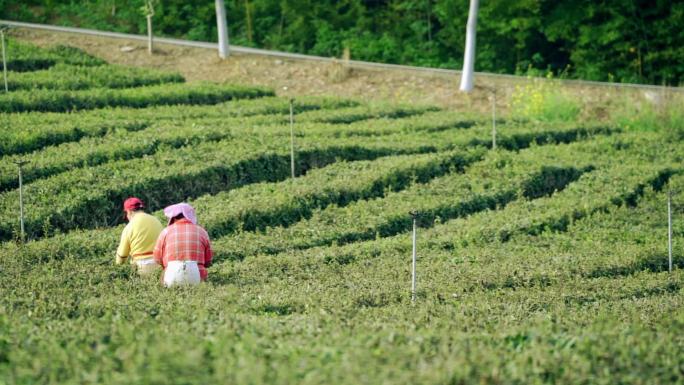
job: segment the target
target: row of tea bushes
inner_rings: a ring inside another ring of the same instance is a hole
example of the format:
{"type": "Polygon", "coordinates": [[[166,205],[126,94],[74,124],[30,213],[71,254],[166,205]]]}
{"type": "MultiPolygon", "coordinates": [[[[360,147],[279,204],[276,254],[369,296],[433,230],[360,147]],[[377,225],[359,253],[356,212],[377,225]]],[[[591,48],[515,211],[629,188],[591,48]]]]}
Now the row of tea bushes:
{"type": "MultiPolygon", "coordinates": [[[[220,191],[234,182],[232,178],[226,179],[225,173],[231,174],[237,172],[252,176],[241,184],[269,180],[280,180],[288,175],[288,142],[265,131],[258,130],[249,135],[241,135],[231,140],[187,146],[178,150],[158,152],[151,157],[108,163],[92,168],[75,170],[27,185],[27,194],[38,206],[28,210],[27,216],[37,215],[36,220],[42,224],[49,217],[50,227],[64,230],[80,226],[90,227],[110,223],[118,217],[115,202],[130,194],[150,191],[150,196],[161,205],[182,199],[220,191]],[[51,202],[59,196],[66,200],[75,199],[70,192],[77,186],[98,184],[84,181],[94,178],[105,180],[112,174],[117,178],[130,172],[135,185],[121,186],[126,182],[98,183],[108,191],[105,195],[97,189],[89,189],[86,195],[92,196],[93,202],[83,202],[90,214],[88,218],[81,218],[69,209],[66,221],[64,212],[54,211],[55,205],[51,202]],[[197,171],[187,181],[188,188],[171,188],[179,184],[174,181],[193,169],[197,171]],[[161,170],[159,166],[153,164],[162,160],[169,166],[161,170]],[[38,196],[45,196],[45,191],[55,191],[39,203],[38,196]],[[174,154],[187,154],[185,159],[175,159],[174,154]],[[174,176],[177,167],[184,170],[178,176],[174,176]],[[155,182],[146,189],[148,177],[155,182]],[[222,161],[226,156],[230,161],[222,161]]],[[[450,131],[440,131],[429,133],[399,134],[367,137],[361,147],[355,137],[335,138],[312,135],[298,138],[297,147],[298,173],[304,173],[311,167],[321,167],[335,161],[337,156],[342,159],[355,160],[405,152],[427,152],[467,147],[479,147],[482,140],[489,135],[487,131],[466,130],[467,135],[463,137],[455,135],[450,131]],[[328,147],[335,151],[325,151],[328,147]]],[[[543,130],[535,134],[523,131],[511,134],[515,139],[510,142],[517,148],[524,148],[536,142],[544,143],[558,137],[565,141],[577,140],[585,137],[577,134],[577,128],[566,128],[558,131],[543,130]]],[[[8,215],[2,238],[8,239],[16,227],[11,219],[18,197],[17,190],[0,194],[0,206],[4,206],[8,215]]],[[[32,234],[42,227],[34,222],[32,234]]],[[[27,207],[32,207],[31,201],[27,201],[27,207]]]]}
{"type": "Polygon", "coordinates": [[[160,71],[156,70],[115,65],[85,66],[76,66],[64,64],[56,64],[48,69],[31,72],[9,72],[7,76],[9,90],[36,90],[40,89],[63,90],[82,90],[96,88],[125,88],[174,83],[181,83],[186,80],[179,74],[160,71]]]}
{"type": "MultiPolygon", "coordinates": [[[[506,152],[489,152],[483,160],[467,167],[464,173],[451,173],[425,183],[416,183],[401,191],[391,192],[374,199],[356,201],[341,205],[333,205],[321,210],[315,210],[304,219],[290,226],[273,226],[260,232],[242,232],[221,238],[216,241],[217,248],[226,251],[222,258],[239,259],[263,253],[279,253],[287,250],[356,242],[390,236],[409,231],[412,225],[412,219],[408,212],[417,212],[419,227],[429,227],[457,217],[465,217],[480,211],[500,209],[516,199],[534,199],[562,189],[593,167],[587,159],[581,159],[582,148],[593,144],[581,142],[568,145],[540,146],[514,153],[506,152]]],[[[226,205],[240,206],[242,200],[230,199],[226,205]]]]}
{"type": "Polygon", "coordinates": [[[0,95],[0,112],[24,112],[31,111],[54,112],[61,112],[119,106],[126,107],[143,108],[156,105],[189,104],[214,104],[236,99],[256,98],[275,95],[273,91],[265,88],[230,85],[218,85],[210,83],[201,84],[170,84],[124,89],[96,89],[81,91],[44,90],[24,91],[18,91],[7,94],[0,95]]]}
{"type": "MultiPolygon", "coordinates": [[[[119,107],[81,111],[74,114],[55,113],[51,112],[44,113],[40,112],[5,114],[0,121],[5,138],[0,144],[0,154],[19,154],[34,151],[43,147],[56,145],[67,142],[77,141],[85,137],[100,137],[117,127],[128,129],[128,122],[138,122],[145,127],[151,122],[165,121],[171,123],[186,122],[190,124],[197,123],[208,125],[210,120],[221,123],[230,118],[258,115],[281,115],[289,112],[289,102],[286,98],[264,97],[255,99],[237,99],[213,105],[164,105],[152,106],[142,109],[119,107]],[[206,122],[197,122],[201,119],[206,122]]],[[[353,100],[319,97],[306,97],[297,100],[297,109],[301,111],[342,108],[357,105],[353,100]]],[[[286,123],[286,116],[273,117],[274,122],[286,123]]]]}
{"type": "MultiPolygon", "coordinates": [[[[150,156],[124,161],[116,161],[89,168],[77,169],[33,182],[25,187],[26,217],[27,232],[31,236],[41,234],[45,227],[64,230],[110,224],[120,218],[120,201],[131,195],[142,195],[152,207],[160,207],[167,204],[256,182],[282,180],[290,174],[288,145],[278,138],[258,134],[157,152],[150,156]]],[[[436,151],[438,147],[451,147],[450,138],[443,133],[413,137],[402,135],[377,137],[360,144],[354,139],[326,140],[320,137],[307,137],[300,140],[297,157],[297,171],[304,174],[308,169],[321,167],[341,159],[354,160],[367,159],[394,154],[436,151]]],[[[18,190],[0,193],[0,210],[3,214],[0,220],[0,238],[8,240],[17,229],[15,218],[18,190]]]]}
{"type": "MultiPolygon", "coordinates": [[[[638,205],[639,201],[648,189],[660,191],[671,177],[683,173],[678,159],[684,154],[673,144],[663,152],[663,143],[640,135],[617,136],[581,155],[586,159],[602,155],[611,160],[598,163],[594,171],[585,173],[564,189],[550,196],[545,196],[535,199],[521,199],[510,202],[503,209],[478,212],[466,217],[453,219],[421,232],[421,248],[438,252],[454,250],[470,246],[479,247],[495,243],[504,243],[518,235],[537,235],[549,232],[565,232],[574,222],[599,212],[608,211],[614,207],[638,205]]],[[[292,250],[278,255],[316,256],[323,259],[335,255],[345,255],[353,261],[382,256],[411,255],[411,242],[408,236],[399,235],[377,240],[327,248],[321,247],[304,250],[292,250]]],[[[230,249],[223,251],[229,255],[230,249]]]]}
{"type": "Polygon", "coordinates": [[[95,57],[75,47],[60,45],[48,48],[41,48],[28,44],[19,42],[13,39],[8,39],[6,42],[7,71],[25,72],[41,70],[51,67],[59,63],[80,66],[98,66],[106,64],[103,60],[95,57]]]}

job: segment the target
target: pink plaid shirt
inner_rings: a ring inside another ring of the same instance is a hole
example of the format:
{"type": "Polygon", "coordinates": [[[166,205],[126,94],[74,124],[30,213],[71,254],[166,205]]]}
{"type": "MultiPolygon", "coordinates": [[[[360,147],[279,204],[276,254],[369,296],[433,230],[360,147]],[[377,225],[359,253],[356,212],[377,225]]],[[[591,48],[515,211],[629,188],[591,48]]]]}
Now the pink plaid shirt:
{"type": "Polygon", "coordinates": [[[207,274],[206,268],[210,266],[212,261],[212,252],[208,234],[202,227],[194,224],[187,219],[183,218],[163,229],[157,240],[156,245],[153,252],[155,261],[164,267],[165,269],[170,261],[178,261],[189,260],[197,262],[200,272],[200,276],[202,280],[206,280],[207,274]]]}

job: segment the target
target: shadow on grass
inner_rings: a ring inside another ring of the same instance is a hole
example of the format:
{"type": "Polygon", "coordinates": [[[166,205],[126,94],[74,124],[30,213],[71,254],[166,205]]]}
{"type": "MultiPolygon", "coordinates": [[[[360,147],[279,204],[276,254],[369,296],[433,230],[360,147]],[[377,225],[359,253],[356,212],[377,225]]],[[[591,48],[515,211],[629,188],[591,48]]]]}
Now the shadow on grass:
{"type": "Polygon", "coordinates": [[[258,314],[270,314],[280,316],[284,316],[302,312],[303,310],[303,306],[299,304],[286,303],[278,304],[268,303],[255,307],[251,309],[258,314]]]}
{"type": "MultiPolygon", "coordinates": [[[[668,256],[665,254],[655,254],[623,266],[619,266],[601,267],[585,274],[584,277],[589,278],[598,278],[605,277],[612,278],[630,276],[636,273],[646,271],[655,273],[668,271],[669,265],[668,256]]],[[[680,255],[673,255],[673,269],[677,268],[684,269],[684,256],[680,255]]]]}
{"type": "Polygon", "coordinates": [[[638,289],[616,296],[612,296],[605,293],[597,293],[586,295],[574,295],[563,297],[564,304],[569,306],[573,305],[582,306],[598,302],[610,302],[618,300],[640,299],[645,298],[675,293],[681,290],[681,284],[674,282],[668,282],[661,285],[653,287],[647,287],[638,289]]]}

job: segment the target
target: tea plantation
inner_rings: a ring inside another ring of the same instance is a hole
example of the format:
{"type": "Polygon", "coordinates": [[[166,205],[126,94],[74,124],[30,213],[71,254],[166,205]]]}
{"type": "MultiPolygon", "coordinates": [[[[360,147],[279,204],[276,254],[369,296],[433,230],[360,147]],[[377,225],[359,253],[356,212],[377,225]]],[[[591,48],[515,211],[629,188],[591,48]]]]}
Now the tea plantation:
{"type": "Polygon", "coordinates": [[[290,101],[264,88],[217,84],[186,84],[180,75],[111,65],[70,47],[41,49],[9,41],[9,91],[0,97],[0,384],[66,383],[121,384],[665,384],[684,383],[684,217],[684,148],[680,134],[628,130],[618,126],[500,121],[496,149],[491,149],[491,127],[488,119],[430,107],[361,102],[336,98],[302,97],[294,100],[295,179],[290,176],[290,101]],[[163,289],[157,279],[141,279],[127,266],[114,266],[114,253],[123,225],[120,205],[127,196],[139,196],[159,218],[164,206],[186,200],[196,208],[199,221],[211,235],[216,258],[207,283],[192,289],[163,289]],[[416,301],[411,301],[411,211],[418,211],[416,301]],[[668,273],[667,192],[673,193],[674,271],[668,273]],[[20,233],[18,163],[22,161],[25,243],[20,233]]]}

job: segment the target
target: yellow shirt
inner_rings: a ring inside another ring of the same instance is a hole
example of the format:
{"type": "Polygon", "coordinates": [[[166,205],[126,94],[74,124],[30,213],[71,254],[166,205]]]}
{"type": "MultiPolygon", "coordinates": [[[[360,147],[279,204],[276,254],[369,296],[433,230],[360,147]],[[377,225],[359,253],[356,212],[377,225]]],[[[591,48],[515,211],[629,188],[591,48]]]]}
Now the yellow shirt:
{"type": "Polygon", "coordinates": [[[149,214],[142,212],[137,212],[123,230],[120,243],[117,252],[116,264],[121,264],[130,256],[132,256],[132,262],[139,259],[143,259],[152,257],[152,253],[159,235],[163,228],[163,226],[157,218],[149,214]]]}

